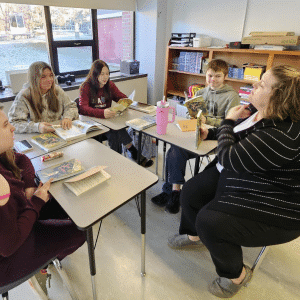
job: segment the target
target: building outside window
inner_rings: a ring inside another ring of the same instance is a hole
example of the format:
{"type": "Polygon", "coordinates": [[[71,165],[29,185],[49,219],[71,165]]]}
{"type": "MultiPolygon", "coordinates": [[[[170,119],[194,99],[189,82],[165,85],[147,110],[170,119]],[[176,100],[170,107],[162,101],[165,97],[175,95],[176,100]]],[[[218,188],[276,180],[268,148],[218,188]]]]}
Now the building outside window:
{"type": "Polygon", "coordinates": [[[9,85],[9,78],[5,74],[13,71],[20,72],[27,70],[31,63],[40,60],[51,64],[56,74],[65,74],[86,75],[94,59],[99,58],[107,62],[112,73],[120,70],[120,62],[124,59],[134,59],[134,13],[130,11],[104,10],[95,10],[76,8],[54,7],[0,3],[0,63],[2,67],[0,71],[0,78],[4,85],[9,85]]]}

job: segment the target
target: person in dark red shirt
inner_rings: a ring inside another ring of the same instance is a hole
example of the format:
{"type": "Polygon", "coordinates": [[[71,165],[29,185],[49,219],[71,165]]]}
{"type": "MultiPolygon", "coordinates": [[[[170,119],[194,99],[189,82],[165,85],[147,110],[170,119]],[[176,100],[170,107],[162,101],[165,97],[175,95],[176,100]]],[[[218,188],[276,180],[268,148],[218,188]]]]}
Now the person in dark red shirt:
{"type": "Polygon", "coordinates": [[[78,230],[76,226],[55,200],[48,192],[51,184],[52,178],[47,182],[36,187],[35,180],[35,172],[33,166],[28,158],[24,154],[15,153],[12,149],[14,142],[14,134],[15,128],[9,122],[6,116],[0,106],[0,134],[1,138],[0,149],[0,287],[16,281],[33,272],[44,265],[50,260],[55,257],[60,260],[72,253],[82,245],[85,241],[85,235],[83,231],[78,230]]]}
{"type": "MultiPolygon", "coordinates": [[[[113,82],[109,80],[110,74],[108,65],[104,61],[97,59],[99,60],[94,61],[87,77],[80,88],[80,95],[79,102],[80,114],[100,118],[104,118],[106,119],[116,117],[116,112],[109,110],[113,101],[117,102],[123,98],[127,98],[127,96],[120,91],[113,82]]],[[[120,130],[110,130],[106,135],[110,148],[122,154],[122,145],[124,145],[130,152],[133,159],[137,160],[137,150],[132,143],[132,140],[125,128],[120,130]]],[[[152,165],[154,161],[149,160],[142,156],[141,161],[143,166],[148,167],[152,165]]]]}

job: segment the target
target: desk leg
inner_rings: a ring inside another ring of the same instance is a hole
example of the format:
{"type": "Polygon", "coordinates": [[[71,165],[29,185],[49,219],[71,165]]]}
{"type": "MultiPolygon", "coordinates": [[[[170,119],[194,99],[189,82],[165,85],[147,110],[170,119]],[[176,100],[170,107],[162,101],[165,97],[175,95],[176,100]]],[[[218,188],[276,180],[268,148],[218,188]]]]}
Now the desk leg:
{"type": "Polygon", "coordinates": [[[141,151],[142,153],[141,145],[142,137],[142,133],[143,132],[139,131],[138,140],[138,153],[137,162],[140,166],[141,151]]]}
{"type": "Polygon", "coordinates": [[[199,154],[196,158],[195,163],[194,172],[194,176],[198,174],[199,170],[200,157],[199,154]]]}
{"type": "Polygon", "coordinates": [[[163,163],[162,178],[164,182],[165,179],[165,163],[166,149],[166,142],[164,142],[163,147],[163,163]]]}
{"type": "Polygon", "coordinates": [[[160,140],[156,139],[156,171],[155,173],[157,176],[158,172],[158,145],[159,141],[160,140]]]}
{"type": "Polygon", "coordinates": [[[146,193],[144,190],[141,194],[141,240],[142,244],[141,247],[142,251],[141,256],[141,276],[143,277],[146,275],[145,270],[145,243],[146,225],[146,193]]]}
{"type": "Polygon", "coordinates": [[[95,281],[96,270],[95,257],[94,246],[93,235],[93,231],[92,227],[91,227],[87,229],[86,233],[86,237],[88,249],[89,261],[90,267],[90,271],[92,282],[93,299],[96,300],[97,300],[97,295],[95,281]]]}

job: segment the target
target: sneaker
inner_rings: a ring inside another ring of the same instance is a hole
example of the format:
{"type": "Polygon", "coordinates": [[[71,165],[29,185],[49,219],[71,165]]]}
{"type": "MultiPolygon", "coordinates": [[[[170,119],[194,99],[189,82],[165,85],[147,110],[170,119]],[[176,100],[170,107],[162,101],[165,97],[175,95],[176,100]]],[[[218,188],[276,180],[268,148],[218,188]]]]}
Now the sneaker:
{"type": "Polygon", "coordinates": [[[169,212],[171,214],[175,214],[179,212],[180,204],[180,192],[182,191],[172,191],[171,197],[170,198],[166,205],[165,211],[169,212]]]}
{"type": "Polygon", "coordinates": [[[239,284],[234,284],[230,279],[223,277],[219,277],[214,280],[209,286],[208,288],[209,292],[218,297],[223,298],[230,298],[237,294],[239,290],[243,287],[247,286],[247,284],[251,281],[253,273],[251,269],[247,266],[245,264],[245,268],[246,274],[244,280],[239,284]]]}
{"type": "Polygon", "coordinates": [[[170,194],[168,194],[164,192],[162,192],[162,193],[152,198],[151,201],[156,205],[162,207],[166,205],[170,197],[170,194]]]}
{"type": "Polygon", "coordinates": [[[180,249],[197,246],[202,246],[203,244],[200,240],[195,242],[196,241],[192,241],[189,239],[187,234],[182,235],[178,234],[175,234],[175,235],[169,238],[168,241],[168,246],[173,249],[180,249]]]}

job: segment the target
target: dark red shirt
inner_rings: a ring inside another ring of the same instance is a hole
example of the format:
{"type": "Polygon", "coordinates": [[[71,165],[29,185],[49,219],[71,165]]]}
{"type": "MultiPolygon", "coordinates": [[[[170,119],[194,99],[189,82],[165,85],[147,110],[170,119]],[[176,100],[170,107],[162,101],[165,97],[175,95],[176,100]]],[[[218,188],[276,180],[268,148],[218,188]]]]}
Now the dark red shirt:
{"type": "Polygon", "coordinates": [[[10,187],[11,194],[7,203],[0,207],[0,262],[2,257],[7,257],[11,255],[22,245],[29,235],[35,222],[38,219],[39,213],[45,202],[36,196],[34,196],[28,201],[25,195],[25,189],[27,188],[36,186],[34,180],[35,174],[34,169],[29,159],[25,155],[16,153],[16,161],[17,165],[22,171],[21,176],[22,174],[21,180],[15,178],[12,172],[8,170],[0,163],[0,173],[7,181],[10,187]]]}
{"type": "Polygon", "coordinates": [[[97,96],[98,102],[95,106],[96,107],[92,107],[89,102],[91,97],[91,85],[88,83],[84,83],[81,88],[80,91],[79,105],[80,107],[80,114],[99,118],[105,118],[104,115],[104,110],[107,108],[111,107],[112,100],[116,102],[123,98],[127,98],[127,96],[121,92],[120,91],[112,81],[109,81],[110,86],[111,98],[109,99],[105,99],[104,96],[104,88],[99,89],[97,96]]]}

